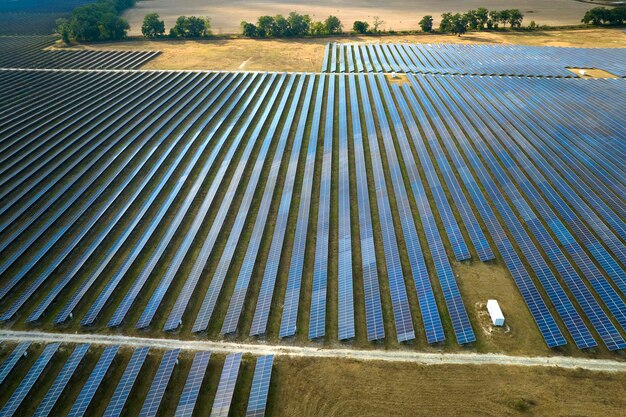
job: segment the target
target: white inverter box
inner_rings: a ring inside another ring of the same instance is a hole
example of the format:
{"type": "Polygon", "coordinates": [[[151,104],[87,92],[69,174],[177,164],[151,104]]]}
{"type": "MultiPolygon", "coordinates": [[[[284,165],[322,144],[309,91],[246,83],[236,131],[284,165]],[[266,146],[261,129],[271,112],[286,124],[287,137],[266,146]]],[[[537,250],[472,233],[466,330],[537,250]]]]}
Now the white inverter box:
{"type": "Polygon", "coordinates": [[[505,321],[504,317],[497,300],[491,299],[487,301],[487,309],[490,315],[492,322],[494,326],[503,326],[505,321]]]}

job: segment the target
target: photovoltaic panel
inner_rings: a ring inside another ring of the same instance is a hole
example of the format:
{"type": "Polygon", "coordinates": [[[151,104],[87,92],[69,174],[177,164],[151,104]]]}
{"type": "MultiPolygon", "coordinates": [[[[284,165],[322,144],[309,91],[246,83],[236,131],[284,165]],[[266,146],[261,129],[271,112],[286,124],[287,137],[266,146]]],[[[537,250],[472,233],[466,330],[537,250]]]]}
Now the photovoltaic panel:
{"type": "Polygon", "coordinates": [[[338,181],[338,251],[337,255],[338,259],[338,340],[352,339],[355,335],[354,318],[353,283],[350,213],[349,159],[348,146],[347,105],[345,76],[340,74],[338,83],[339,89],[339,113],[338,164],[339,168],[338,181]]]}
{"type": "Polygon", "coordinates": [[[351,73],[348,77],[350,94],[351,112],[355,166],[355,170],[358,204],[360,239],[364,296],[368,341],[383,339],[385,335],[379,284],[370,204],[363,139],[355,76],[351,73]]]}
{"type": "Polygon", "coordinates": [[[18,386],[0,412],[0,417],[9,417],[14,415],[28,393],[45,369],[60,345],[57,343],[46,345],[42,353],[18,386]]]}
{"type": "Polygon", "coordinates": [[[140,347],[135,350],[120,380],[104,414],[105,417],[115,417],[120,416],[132,389],[135,383],[137,377],[149,352],[149,347],[140,347]]]}
{"type": "Polygon", "coordinates": [[[330,214],[333,132],[335,85],[336,76],[330,76],[328,85],[326,107],[322,167],[320,182],[320,188],[314,265],[308,337],[312,339],[323,337],[325,332],[328,262],[329,228],[330,214]]]}
{"type": "Polygon", "coordinates": [[[3,363],[0,366],[0,385],[1,385],[14,367],[19,360],[19,359],[23,357],[30,346],[31,342],[22,342],[16,346],[16,347],[3,363]]]}
{"type": "Polygon", "coordinates": [[[263,417],[265,414],[268,396],[274,356],[272,355],[258,357],[256,364],[246,413],[246,417],[263,417]]]}
{"type": "Polygon", "coordinates": [[[213,406],[211,412],[211,417],[228,417],[229,412],[232,399],[239,372],[242,356],[240,352],[227,355],[226,357],[216,394],[213,406]]]}
{"type": "Polygon", "coordinates": [[[83,358],[87,352],[90,346],[89,344],[81,344],[76,347],[65,364],[63,368],[51,386],[40,404],[34,414],[34,417],[47,417],[51,412],[54,406],[66,387],[69,381],[80,364],[83,358]]]}
{"type": "Polygon", "coordinates": [[[315,162],[320,123],[322,112],[323,98],[325,87],[326,75],[317,76],[318,83],[307,152],[297,222],[289,270],[279,334],[281,338],[295,335],[300,294],[302,274],[308,230],[309,219],[315,162]]]}
{"type": "Polygon", "coordinates": [[[180,398],[175,414],[176,417],[191,417],[193,413],[199,393],[209,362],[211,352],[196,352],[192,365],[188,375],[187,380],[180,398]]]}
{"type": "MultiPolygon", "coordinates": [[[[253,270],[255,265],[268,218],[283,157],[302,91],[305,77],[301,76],[294,93],[296,100],[292,100],[282,131],[279,138],[270,169],[265,181],[265,186],[252,231],[241,267],[235,285],[221,330],[222,334],[234,333],[237,329],[253,270]]],[[[283,111],[279,110],[278,115],[282,115],[283,111]]],[[[281,109],[286,108],[286,102],[281,109]]]]}
{"type": "Polygon", "coordinates": [[[121,346],[116,345],[105,348],[97,363],[74,403],[67,417],[82,417],[87,410],[92,399],[105,376],[120,347],[121,346]]]}
{"type": "MultiPolygon", "coordinates": [[[[164,327],[164,330],[169,331],[176,329],[181,325],[183,315],[198,283],[202,272],[217,240],[218,236],[231,205],[238,185],[255,140],[251,138],[243,151],[240,161],[231,179],[227,192],[220,205],[219,210],[207,235],[197,257],[164,327]]],[[[246,131],[252,122],[267,96],[276,78],[276,74],[262,76],[258,83],[249,94],[238,113],[232,119],[237,122],[231,123],[224,133],[225,136],[238,129],[224,160],[216,176],[222,178],[228,166],[246,131]],[[241,121],[247,108],[257,97],[248,117],[241,121]],[[257,91],[261,91],[260,96],[256,97],[257,91]]],[[[209,193],[217,192],[219,181],[213,181],[209,193]]],[[[213,280],[211,285],[215,288],[220,287],[221,283],[213,284],[213,280]]],[[[274,94],[277,94],[278,89],[274,89],[274,94]]]]}
{"type": "Polygon", "coordinates": [[[139,416],[142,417],[147,417],[156,416],[162,399],[174,368],[176,365],[180,349],[173,350],[169,350],[165,352],[142,407],[139,416]]]}
{"type": "Polygon", "coordinates": [[[251,336],[260,335],[265,333],[274,292],[277,273],[279,265],[289,216],[302,143],[312,97],[315,80],[315,76],[307,76],[308,83],[295,135],[288,167],[285,176],[283,191],[276,218],[274,232],[265,268],[250,332],[251,336]]]}

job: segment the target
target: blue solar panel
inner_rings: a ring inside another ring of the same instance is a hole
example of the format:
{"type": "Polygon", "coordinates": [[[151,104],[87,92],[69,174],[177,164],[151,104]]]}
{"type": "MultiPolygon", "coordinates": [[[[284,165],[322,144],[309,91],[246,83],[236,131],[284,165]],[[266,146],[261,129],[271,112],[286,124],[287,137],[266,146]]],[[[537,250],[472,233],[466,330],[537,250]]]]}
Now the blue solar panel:
{"type": "Polygon", "coordinates": [[[180,349],[176,349],[174,350],[169,350],[165,352],[142,407],[139,416],[142,417],[156,416],[162,399],[174,368],[176,366],[180,349]]]}
{"type": "Polygon", "coordinates": [[[302,272],[304,261],[304,256],[307,238],[312,189],[318,138],[325,86],[326,76],[320,74],[318,78],[318,83],[312,122],[311,126],[301,193],[300,198],[299,209],[287,284],[279,334],[281,338],[295,335],[300,293],[302,272]]]}
{"type": "Polygon", "coordinates": [[[18,386],[0,412],[0,417],[9,417],[14,415],[21,404],[32,387],[38,379],[59,347],[59,343],[56,343],[47,345],[42,353],[18,386]]]}
{"type": "Polygon", "coordinates": [[[80,417],[84,415],[92,399],[105,376],[120,347],[116,345],[105,348],[101,356],[86,382],[68,414],[68,417],[80,417]]]}
{"type": "Polygon", "coordinates": [[[242,357],[242,353],[233,353],[226,357],[213,405],[210,416],[213,417],[228,417],[236,383],[237,381],[242,357]]]}
{"type": "Polygon", "coordinates": [[[330,76],[327,91],[325,124],[322,166],[320,181],[320,187],[315,254],[308,336],[310,340],[325,336],[326,305],[328,262],[329,230],[331,187],[333,134],[334,104],[335,90],[335,76],[330,76]]]}
{"type": "MultiPolygon", "coordinates": [[[[228,131],[217,137],[216,133],[226,120],[241,98],[245,95],[252,81],[257,77],[254,73],[241,88],[242,81],[249,77],[244,75],[233,87],[230,92],[222,97],[220,105],[213,106],[210,112],[197,127],[193,135],[194,139],[200,136],[210,122],[214,122],[210,132],[204,133],[206,137],[205,142],[218,142],[213,145],[211,153],[205,162],[193,185],[187,194],[177,213],[175,218],[170,221],[168,228],[157,249],[150,258],[155,262],[149,264],[150,268],[143,271],[140,278],[150,276],[149,269],[154,267],[163,254],[168,244],[178,230],[201,187],[228,137],[228,131]],[[236,99],[232,101],[227,109],[222,108],[237,91],[236,99]],[[217,115],[219,119],[214,120],[217,115]]],[[[192,222],[174,256],[170,261],[168,267],[159,284],[153,293],[136,325],[137,328],[144,328],[149,325],[184,259],[212,203],[216,192],[206,194],[192,222]]]]}
{"type": "Polygon", "coordinates": [[[211,352],[199,352],[195,354],[194,359],[176,410],[175,415],[177,417],[191,417],[193,413],[199,393],[209,362],[211,352]]]}
{"type": "Polygon", "coordinates": [[[149,347],[140,347],[135,350],[120,380],[104,414],[105,417],[116,417],[121,415],[121,414],[139,373],[149,352],[149,347]]]}
{"type": "Polygon", "coordinates": [[[328,72],[329,70],[328,66],[329,62],[330,51],[331,45],[330,43],[327,43],[325,47],[324,57],[322,67],[322,72],[328,72]]]}
{"type": "Polygon", "coordinates": [[[314,76],[307,76],[308,83],[303,103],[286,174],[282,195],[275,221],[275,227],[258,298],[250,332],[250,336],[265,334],[268,318],[273,296],[276,278],[280,260],[292,199],[296,175],[302,143],[312,97],[315,78],[314,76]]]}
{"type": "Polygon", "coordinates": [[[76,370],[87,352],[90,346],[89,344],[83,344],[76,347],[67,361],[40,404],[34,414],[34,417],[47,417],[50,413],[76,370]]]}
{"type": "MultiPolygon", "coordinates": [[[[275,113],[257,156],[248,184],[226,244],[213,278],[193,327],[194,332],[202,331],[206,329],[209,323],[223,283],[237,249],[240,237],[246,222],[266,158],[273,140],[278,124],[297,75],[292,74],[278,106],[279,110],[275,113]]],[[[256,126],[259,131],[263,124],[264,120],[256,126]]],[[[256,139],[258,134],[251,136],[256,139]]],[[[270,110],[269,106],[266,110],[270,110]]]]}
{"type": "Polygon", "coordinates": [[[21,357],[25,356],[25,355],[31,343],[32,342],[22,342],[16,346],[16,347],[7,358],[0,366],[0,385],[1,385],[14,367],[21,357]]]}
{"type": "MultiPolygon", "coordinates": [[[[295,116],[299,100],[293,100],[283,126],[272,161],[270,170],[266,178],[262,197],[247,248],[231,298],[221,330],[222,334],[234,333],[236,331],[254,267],[257,259],[274,194],[275,187],[282,162],[284,152],[295,116]]],[[[300,99],[305,79],[301,76],[294,93],[295,98],[300,99]]],[[[286,108],[286,102],[281,104],[281,109],[286,108]]],[[[279,110],[278,115],[282,115],[283,111],[279,110]]],[[[250,190],[251,194],[256,190],[250,190]]],[[[290,88],[293,81],[290,81],[290,88]]]]}
{"type": "MultiPolygon", "coordinates": [[[[381,339],[385,336],[376,257],[367,178],[365,157],[356,83],[355,75],[348,76],[349,84],[353,139],[354,147],[355,169],[358,205],[361,253],[367,333],[369,341],[381,339]]],[[[359,47],[354,49],[358,51],[359,47]]]]}
{"type": "MultiPolygon", "coordinates": [[[[407,172],[429,248],[455,334],[458,344],[472,343],[476,339],[464,305],[432,211],[405,132],[394,104],[391,100],[388,104],[388,111],[392,118],[393,126],[405,160],[407,172]]],[[[385,110],[377,88],[374,76],[369,76],[370,85],[378,113],[382,133],[390,171],[396,192],[396,199],[408,208],[408,194],[404,186],[398,159],[395,149],[390,127],[385,117],[385,110]]],[[[421,313],[436,318],[432,320],[425,320],[424,324],[427,331],[427,338],[430,343],[443,340],[443,330],[435,304],[428,304],[429,309],[421,313]],[[440,333],[429,333],[433,323],[437,323],[440,333]]],[[[383,91],[390,101],[391,98],[385,77],[381,73],[378,77],[383,91]]]]}
{"type": "MultiPolygon", "coordinates": [[[[371,158],[381,230],[386,263],[397,337],[398,342],[408,341],[415,338],[415,333],[409,303],[399,256],[398,248],[388,195],[376,129],[368,92],[366,78],[360,73],[358,77],[366,126],[371,158]]],[[[404,215],[403,226],[413,223],[412,217],[404,215]]],[[[408,239],[404,238],[407,242],[412,241],[413,244],[420,244],[416,239],[408,239]]],[[[414,274],[420,273],[416,268],[418,264],[412,265],[414,274]]],[[[428,279],[425,266],[422,270],[426,280],[428,279]]],[[[423,317],[429,320],[435,319],[438,315],[430,317],[423,317]]],[[[423,291],[427,296],[433,292],[423,291]]],[[[422,259],[420,255],[413,259],[422,259]]],[[[432,305],[436,305],[432,297],[432,305]]],[[[405,215],[407,207],[403,208],[405,215]]],[[[426,307],[426,302],[421,305],[426,307]]],[[[399,206],[400,210],[403,206],[399,206]]]]}
{"type": "MultiPolygon", "coordinates": [[[[182,317],[190,300],[215,243],[234,197],[236,187],[239,183],[244,168],[255,141],[251,139],[242,154],[241,160],[232,176],[228,190],[220,205],[220,208],[214,220],[211,228],[205,239],[199,254],[195,261],[190,274],[187,279],[165,324],[164,330],[168,331],[176,329],[182,322],[182,317]]],[[[253,101],[258,91],[265,86],[260,96],[253,107],[247,119],[242,124],[231,122],[224,133],[225,138],[237,127],[239,130],[233,141],[215,178],[225,178],[225,172],[233,159],[233,155],[240,143],[246,130],[252,121],[263,102],[276,76],[263,75],[247,97],[240,109],[234,117],[234,121],[240,120],[248,107],[253,101]]],[[[214,181],[207,195],[212,195],[217,192],[221,181],[214,181]]]]}
{"type": "Polygon", "coordinates": [[[338,145],[339,149],[338,156],[339,175],[338,192],[339,205],[338,210],[338,329],[338,340],[344,340],[355,337],[354,316],[353,285],[350,210],[349,167],[348,142],[347,108],[345,76],[341,75],[339,79],[339,132],[338,145]]]}
{"type": "MultiPolygon", "coordinates": [[[[451,213],[451,207],[446,197],[432,161],[429,156],[425,143],[429,141],[428,137],[436,139],[435,134],[424,115],[418,116],[419,122],[427,137],[422,137],[407,102],[404,98],[398,85],[393,85],[394,94],[408,127],[430,187],[432,191],[449,238],[451,242],[455,242],[458,231],[458,225],[454,227],[454,217],[451,213]]],[[[433,152],[439,169],[442,173],[447,184],[458,212],[459,212],[481,261],[493,260],[495,257],[483,232],[454,174],[450,165],[445,157],[437,152],[433,152]]],[[[456,259],[460,261],[460,254],[464,252],[460,251],[456,259]]],[[[432,147],[433,151],[438,149],[438,145],[432,147]]],[[[419,109],[414,109],[419,115],[419,109]]],[[[462,248],[457,243],[456,248],[462,248]]]]}
{"type": "Polygon", "coordinates": [[[273,355],[258,357],[256,364],[246,413],[246,417],[264,417],[266,408],[274,357],[273,355]]]}

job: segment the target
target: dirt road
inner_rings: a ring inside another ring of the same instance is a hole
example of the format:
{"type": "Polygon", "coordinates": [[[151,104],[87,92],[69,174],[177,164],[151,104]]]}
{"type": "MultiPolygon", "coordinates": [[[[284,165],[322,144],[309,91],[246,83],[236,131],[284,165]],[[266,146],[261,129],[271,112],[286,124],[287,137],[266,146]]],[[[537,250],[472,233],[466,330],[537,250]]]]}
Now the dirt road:
{"type": "Polygon", "coordinates": [[[106,345],[117,344],[132,346],[147,346],[166,349],[209,350],[218,353],[243,352],[255,355],[265,355],[270,354],[297,357],[311,357],[345,359],[364,361],[408,362],[426,365],[461,364],[476,365],[498,365],[556,367],[572,369],[579,368],[592,371],[613,372],[626,372],[626,362],[608,360],[588,359],[565,357],[527,357],[498,354],[483,354],[469,353],[447,354],[401,351],[339,349],[257,344],[247,344],[213,341],[187,341],[170,339],[143,338],[115,335],[46,333],[37,331],[16,331],[0,329],[0,341],[30,341],[46,343],[58,342],[67,343],[89,343],[106,345]]]}

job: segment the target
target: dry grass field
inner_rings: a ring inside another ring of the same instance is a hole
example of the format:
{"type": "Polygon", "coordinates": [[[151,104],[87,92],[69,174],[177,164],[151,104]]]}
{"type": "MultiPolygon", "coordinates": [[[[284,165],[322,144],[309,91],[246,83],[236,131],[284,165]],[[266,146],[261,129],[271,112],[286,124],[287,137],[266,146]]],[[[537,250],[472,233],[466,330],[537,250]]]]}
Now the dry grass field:
{"type": "Polygon", "coordinates": [[[344,42],[400,42],[423,43],[477,43],[512,44],[544,46],[593,47],[626,47],[626,33],[619,29],[585,29],[575,30],[524,32],[479,32],[469,33],[461,37],[449,35],[425,34],[374,37],[368,36],[352,36],[348,37],[286,40],[225,39],[200,41],[194,40],[163,40],[155,41],[133,40],[124,42],[97,44],[79,47],[84,48],[125,50],[156,50],[163,51],[161,55],[147,64],[143,69],[163,69],[180,70],[184,69],[229,70],[303,71],[316,73],[321,67],[326,43],[335,41],[344,42]]]}
{"type": "Polygon", "coordinates": [[[566,370],[562,369],[455,365],[427,366],[408,364],[300,359],[287,359],[278,358],[274,367],[272,385],[270,389],[270,408],[267,415],[296,417],[315,416],[459,416],[600,416],[605,417],[622,416],[626,405],[626,375],[596,373],[580,370],[566,370]]]}
{"type": "Polygon", "coordinates": [[[241,20],[254,21],[261,15],[287,14],[292,11],[310,15],[313,20],[322,20],[332,14],[340,18],[346,30],[350,29],[354,20],[363,20],[372,22],[375,15],[385,21],[384,30],[415,30],[421,17],[425,15],[433,15],[436,25],[441,14],[445,12],[462,12],[480,7],[491,9],[517,8],[523,12],[527,23],[533,20],[542,25],[565,25],[578,24],[584,13],[593,6],[589,4],[573,0],[510,0],[505,2],[496,0],[468,0],[462,2],[450,0],[424,0],[417,2],[409,2],[401,0],[388,0],[382,3],[374,0],[310,1],[296,2],[292,0],[231,1],[217,0],[209,2],[197,0],[151,0],[138,2],[136,6],[125,13],[124,17],[129,20],[132,34],[140,34],[141,22],[146,13],[158,12],[166,22],[166,28],[171,27],[179,15],[207,16],[211,18],[213,28],[216,33],[238,33],[241,20]]]}

